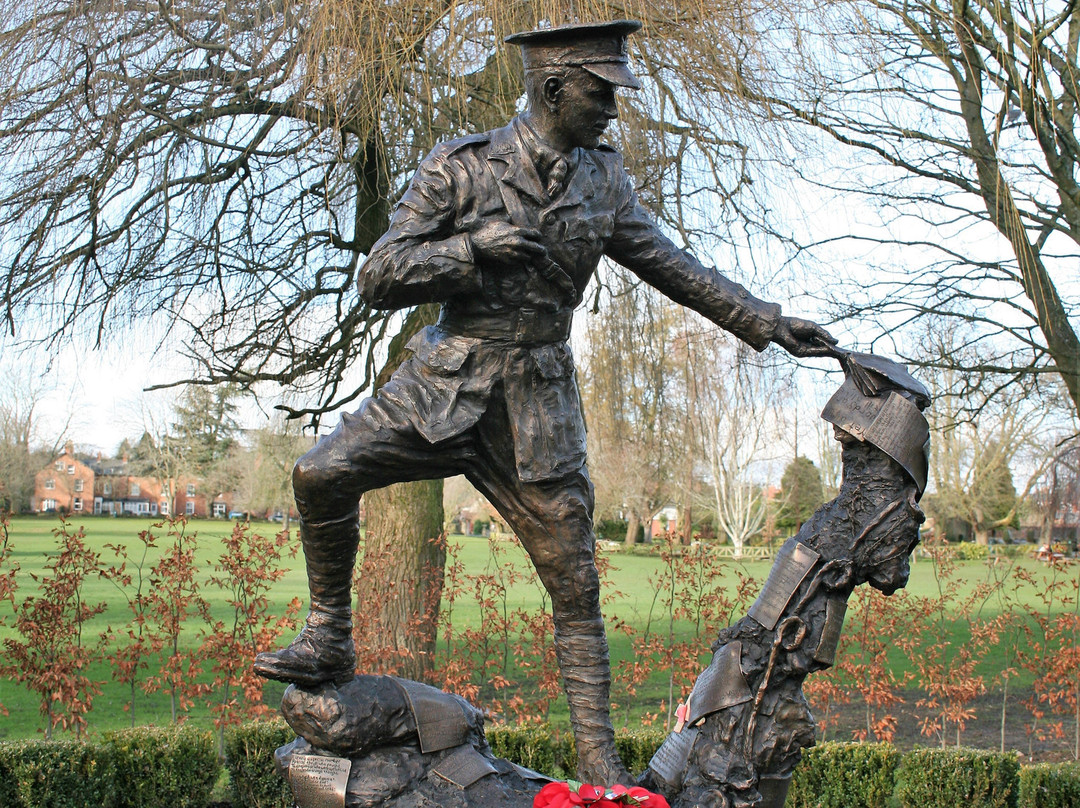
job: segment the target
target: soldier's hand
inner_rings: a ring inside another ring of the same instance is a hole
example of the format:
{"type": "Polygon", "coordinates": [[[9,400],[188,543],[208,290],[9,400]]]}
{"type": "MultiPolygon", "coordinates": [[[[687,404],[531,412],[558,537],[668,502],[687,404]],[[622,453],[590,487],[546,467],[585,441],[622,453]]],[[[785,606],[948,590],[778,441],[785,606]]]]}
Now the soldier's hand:
{"type": "Polygon", "coordinates": [[[539,231],[531,228],[519,227],[504,221],[489,221],[469,235],[475,255],[497,263],[510,264],[522,263],[546,255],[546,249],[541,241],[541,235],[539,231]]]}
{"type": "Polygon", "coordinates": [[[792,355],[798,357],[836,356],[840,355],[836,339],[822,327],[810,321],[792,317],[781,317],[771,341],[784,348],[792,355]]]}

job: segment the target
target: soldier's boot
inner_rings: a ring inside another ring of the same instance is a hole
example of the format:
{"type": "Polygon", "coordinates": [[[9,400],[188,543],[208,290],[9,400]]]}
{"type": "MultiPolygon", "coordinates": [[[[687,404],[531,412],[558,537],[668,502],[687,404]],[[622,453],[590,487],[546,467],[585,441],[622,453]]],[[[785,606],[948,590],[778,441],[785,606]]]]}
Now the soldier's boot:
{"type": "Polygon", "coordinates": [[[578,760],[577,771],[579,781],[597,785],[636,784],[620,758],[615,746],[614,733],[610,718],[610,667],[607,641],[602,619],[579,621],[567,621],[556,629],[554,643],[567,695],[578,760]]]}
{"type": "Polygon", "coordinates": [[[311,687],[331,681],[342,685],[354,677],[356,660],[352,631],[352,578],[359,538],[357,515],[354,511],[344,519],[325,522],[301,522],[300,532],[307,570],[310,598],[310,609],[303,629],[288,647],[279,651],[259,653],[254,662],[254,672],[266,678],[311,687]]]}

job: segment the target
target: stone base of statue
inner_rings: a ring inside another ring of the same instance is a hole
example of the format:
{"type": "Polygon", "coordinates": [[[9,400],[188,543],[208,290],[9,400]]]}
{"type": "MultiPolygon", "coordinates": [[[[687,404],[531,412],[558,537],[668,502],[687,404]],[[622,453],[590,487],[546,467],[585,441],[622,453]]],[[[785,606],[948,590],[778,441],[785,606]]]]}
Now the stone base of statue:
{"type": "MultiPolygon", "coordinates": [[[[909,556],[917,543],[923,515],[917,503],[926,485],[928,426],[920,411],[930,403],[926,390],[899,365],[870,355],[844,354],[846,380],[822,412],[843,447],[844,480],[837,498],[825,505],[781,549],[759,596],[744,618],[719,633],[710,665],[698,676],[689,699],[678,710],[679,722],[639,779],[642,786],[667,798],[673,808],[782,808],[791,777],[804,749],[815,743],[815,725],[801,689],[807,675],[833,665],[850,593],[864,582],[888,594],[907,584],[909,556]]],[[[386,676],[358,676],[341,687],[327,685],[315,690],[288,688],[281,709],[299,739],[277,751],[280,770],[290,779],[298,808],[419,808],[426,805],[447,808],[527,808],[549,778],[494,757],[486,743],[481,712],[463,699],[422,684],[386,676]]]]}
{"type": "Polygon", "coordinates": [[[290,782],[298,808],[374,808],[418,808],[422,806],[514,808],[531,805],[532,797],[551,779],[493,756],[485,739],[482,713],[462,698],[417,682],[386,676],[359,675],[343,686],[326,685],[312,691],[291,686],[283,697],[282,712],[299,739],[276,751],[279,770],[290,782]]]}

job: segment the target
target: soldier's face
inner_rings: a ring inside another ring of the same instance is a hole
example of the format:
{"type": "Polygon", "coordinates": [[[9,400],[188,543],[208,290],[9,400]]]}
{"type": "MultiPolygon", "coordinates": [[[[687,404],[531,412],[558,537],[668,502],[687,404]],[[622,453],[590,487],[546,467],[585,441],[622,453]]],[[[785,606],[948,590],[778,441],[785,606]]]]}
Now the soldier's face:
{"type": "Polygon", "coordinates": [[[614,85],[601,79],[582,69],[576,69],[567,77],[558,96],[556,110],[559,127],[570,145],[596,149],[610,121],[617,117],[616,89],[614,85]]]}

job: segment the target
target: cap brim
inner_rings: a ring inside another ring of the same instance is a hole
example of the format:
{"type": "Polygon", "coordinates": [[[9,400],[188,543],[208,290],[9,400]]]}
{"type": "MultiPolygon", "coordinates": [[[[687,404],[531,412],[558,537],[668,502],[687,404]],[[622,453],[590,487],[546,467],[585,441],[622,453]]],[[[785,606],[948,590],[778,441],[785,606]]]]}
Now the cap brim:
{"type": "Polygon", "coordinates": [[[620,62],[600,62],[580,65],[582,68],[601,79],[614,85],[637,90],[642,86],[630,70],[626,63],[620,62]]]}

